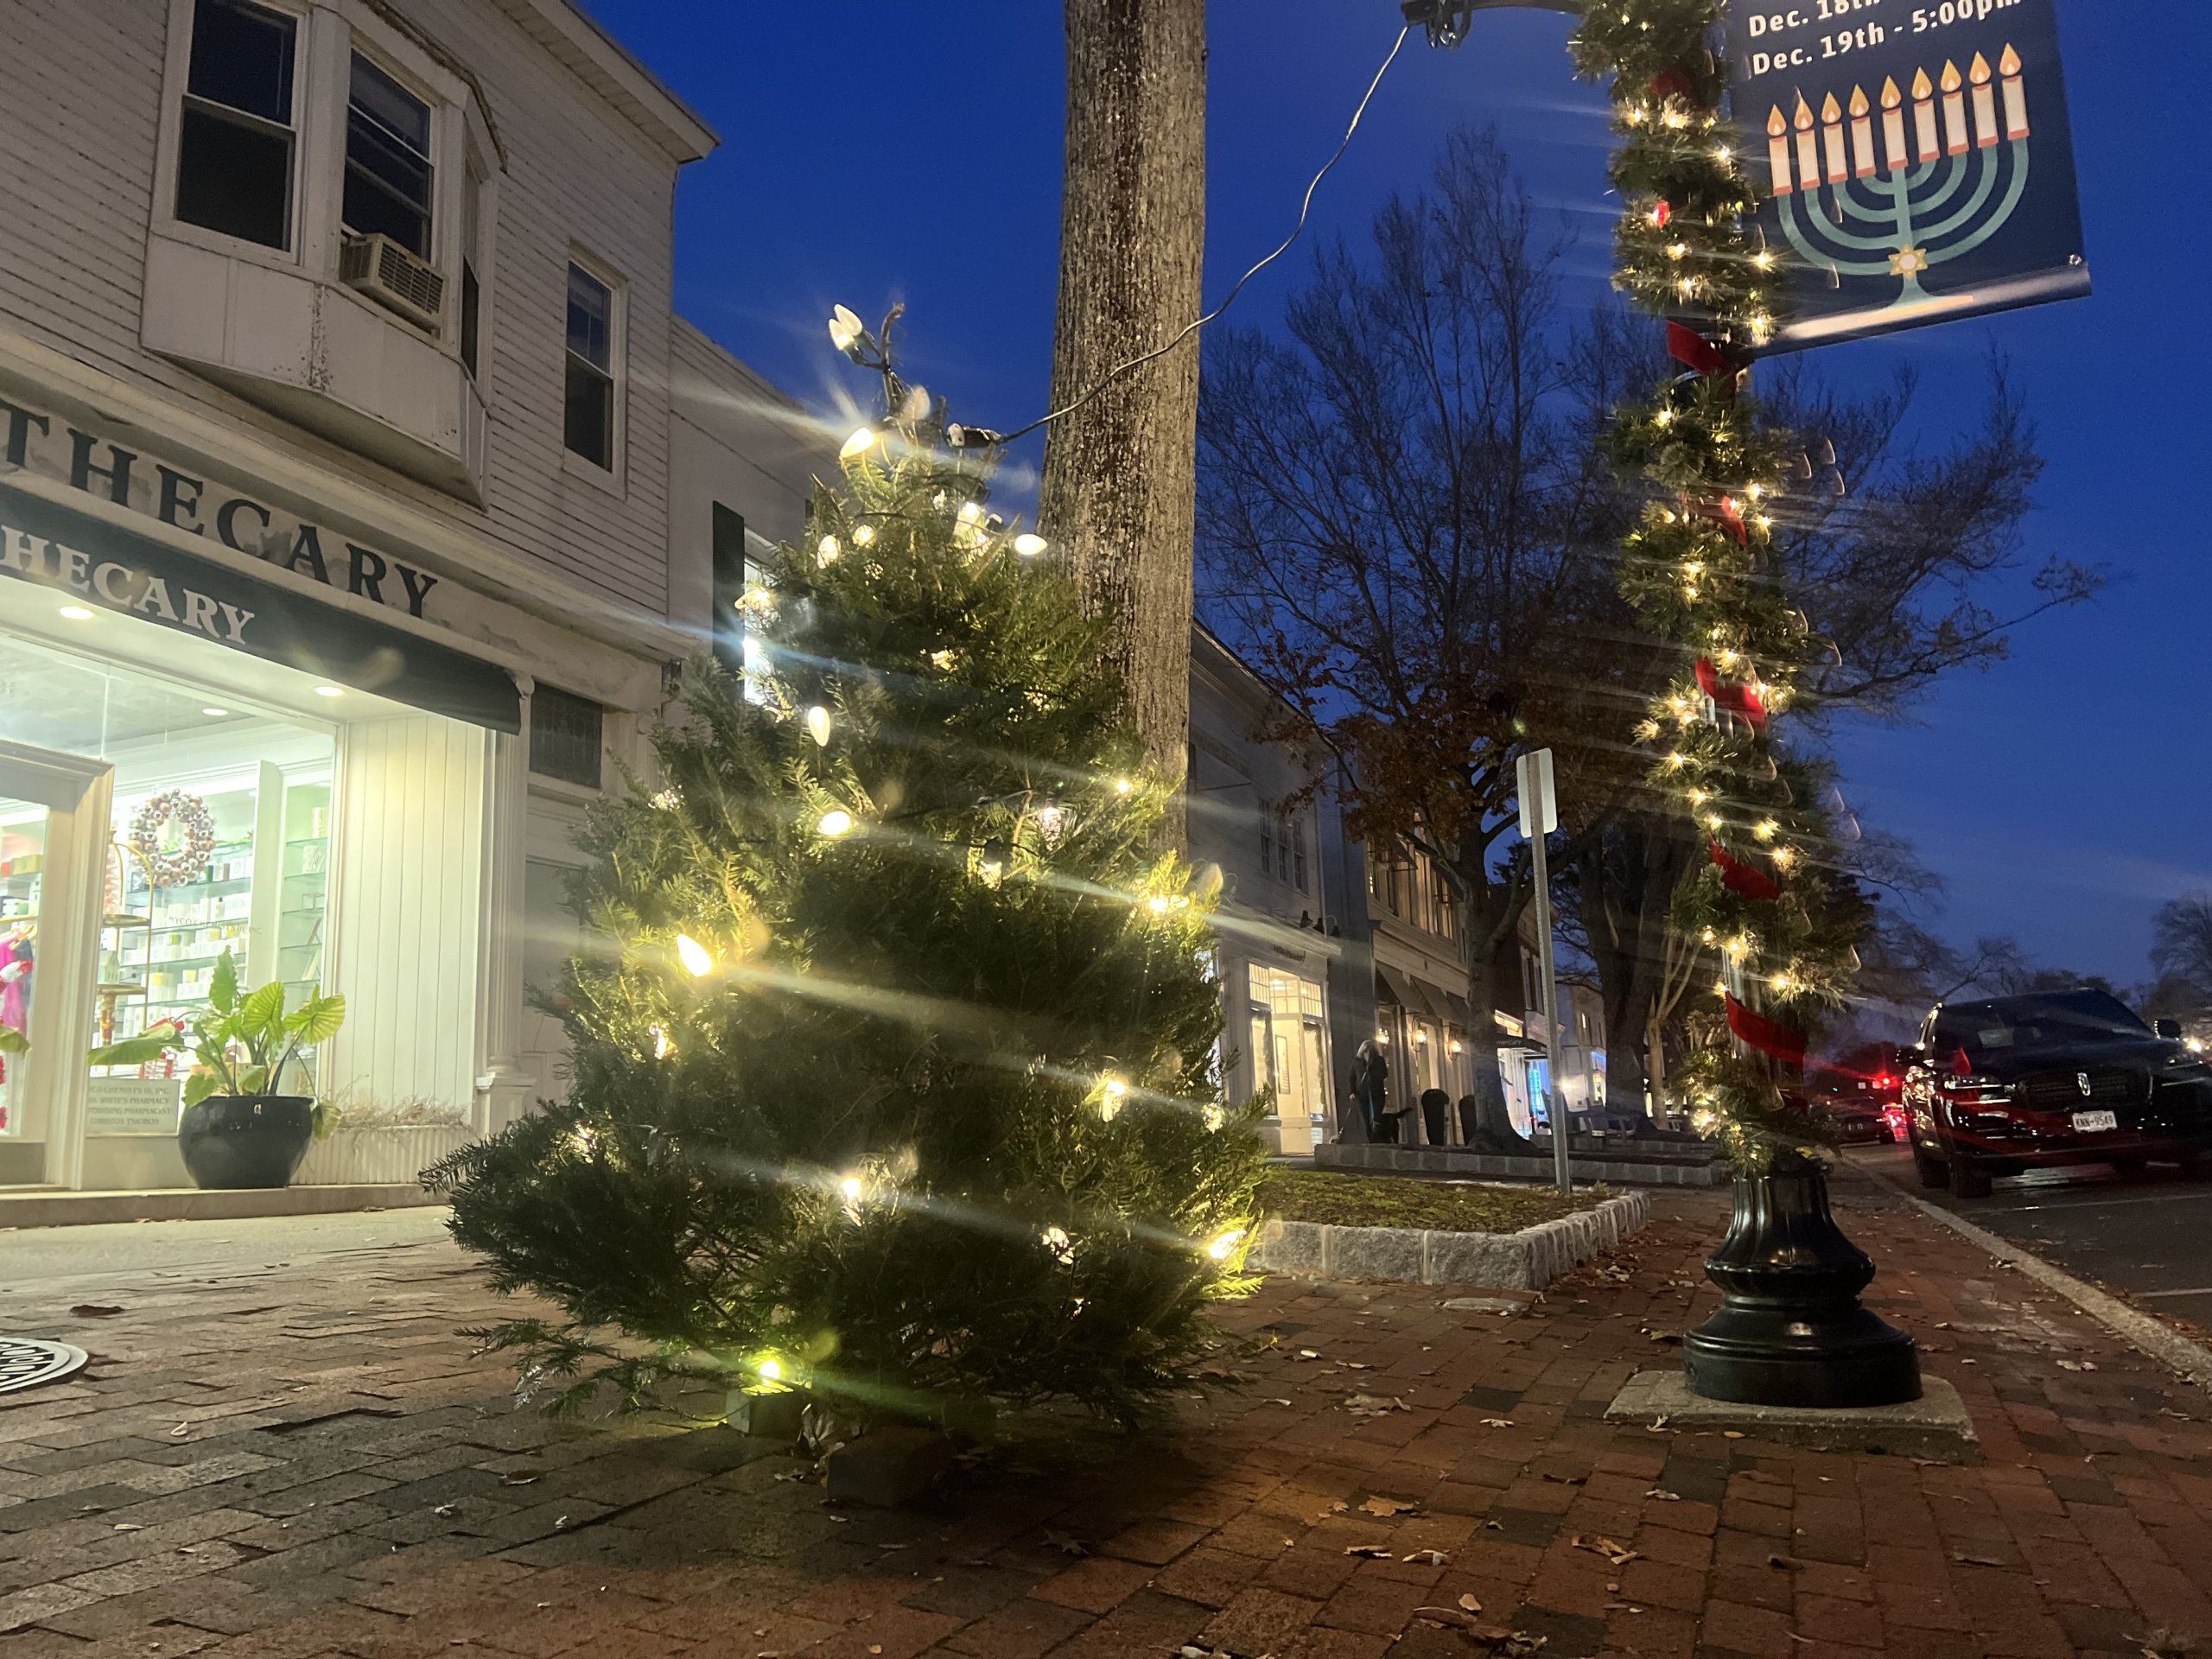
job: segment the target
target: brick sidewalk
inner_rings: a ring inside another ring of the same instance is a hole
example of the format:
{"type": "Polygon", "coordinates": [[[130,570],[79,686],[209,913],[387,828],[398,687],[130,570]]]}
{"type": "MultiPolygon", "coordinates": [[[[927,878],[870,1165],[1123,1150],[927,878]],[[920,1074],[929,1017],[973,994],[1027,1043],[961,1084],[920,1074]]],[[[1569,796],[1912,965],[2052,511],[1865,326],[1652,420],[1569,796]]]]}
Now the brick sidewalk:
{"type": "Polygon", "coordinates": [[[1884,1265],[1876,1304],[1923,1339],[1928,1367],[1960,1386],[1987,1451],[1984,1467],[1963,1469],[1605,1424],[1603,1408],[1630,1372],[1674,1357],[1654,1336],[1696,1322],[1713,1300],[1696,1265],[1725,1219],[1717,1197],[1663,1196],[1654,1227],[1517,1319],[1450,1312],[1433,1289],[1274,1287],[1230,1317],[1281,1338],[1239,1393],[1183,1408],[1177,1428],[1134,1442],[1084,1432],[1000,1453],[912,1513],[833,1512],[799,1462],[716,1433],[556,1428],[508,1406],[505,1378],[453,1333],[493,1306],[454,1252],[441,1244],[106,1298],[127,1311],[99,1321],[13,1298],[16,1326],[76,1338],[98,1355],[90,1378],[13,1397],[0,1421],[0,1659],[116,1659],[200,1652],[234,1659],[538,1659],[638,1656],[1122,1659],[1197,1647],[1247,1659],[1416,1659],[1510,1651],[1705,1658],[2180,1654],[2212,1630],[2212,1404],[1970,1247],[1847,1177],[1847,1226],[1884,1265]]]}

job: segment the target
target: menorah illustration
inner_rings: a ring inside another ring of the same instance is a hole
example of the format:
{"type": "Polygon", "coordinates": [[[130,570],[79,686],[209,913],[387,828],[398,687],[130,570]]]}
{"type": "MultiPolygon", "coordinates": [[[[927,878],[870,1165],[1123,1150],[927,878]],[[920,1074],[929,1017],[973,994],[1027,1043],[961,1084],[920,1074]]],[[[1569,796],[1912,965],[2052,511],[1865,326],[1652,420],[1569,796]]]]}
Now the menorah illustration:
{"type": "Polygon", "coordinates": [[[1781,225],[1797,253],[1811,265],[1840,277],[1898,277],[1902,288],[1890,311],[1941,306],[1921,285],[1923,273],[1981,247],[2011,219],[2024,197],[2029,179],[2029,119],[2022,59],[2008,43],[1995,72],[1980,52],[1963,75],[1955,61],[1946,62],[1940,79],[1941,130],[1937,84],[1923,67],[1914,77],[1910,130],[1904,94],[1893,76],[1885,81],[1880,96],[1884,166],[1878,157],[1872,105],[1863,86],[1853,88],[1847,116],[1833,92],[1818,116],[1801,93],[1793,121],[1776,105],[1768,122],[1770,168],[1781,225]],[[1992,205],[2008,171],[2002,200],[1992,205]]]}

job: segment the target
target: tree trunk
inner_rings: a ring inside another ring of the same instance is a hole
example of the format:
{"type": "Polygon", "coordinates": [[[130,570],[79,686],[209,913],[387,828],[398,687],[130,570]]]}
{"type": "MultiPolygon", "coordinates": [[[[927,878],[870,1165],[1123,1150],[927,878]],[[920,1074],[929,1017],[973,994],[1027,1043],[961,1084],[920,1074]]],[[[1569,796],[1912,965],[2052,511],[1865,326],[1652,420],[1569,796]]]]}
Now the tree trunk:
{"type": "MultiPolygon", "coordinates": [[[[1056,410],[1079,400],[1116,367],[1160,346],[1201,314],[1205,211],[1205,0],[1066,0],[1068,107],[1060,280],[1052,402],[1056,410]]],[[[1040,523],[1067,550],[1090,611],[1109,621],[1110,658],[1126,683],[1129,713],[1154,766],[1173,779],[1184,775],[1187,743],[1199,354],[1195,334],[1162,358],[1129,373],[1049,429],[1041,487],[1040,523]]]]}

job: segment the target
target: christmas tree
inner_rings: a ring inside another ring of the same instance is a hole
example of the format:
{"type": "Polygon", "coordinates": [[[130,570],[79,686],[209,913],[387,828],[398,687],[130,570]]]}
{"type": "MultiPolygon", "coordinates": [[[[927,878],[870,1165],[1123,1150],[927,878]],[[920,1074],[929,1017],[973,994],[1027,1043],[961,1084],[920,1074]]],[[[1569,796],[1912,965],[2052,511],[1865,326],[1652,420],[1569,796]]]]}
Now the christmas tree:
{"type": "Polygon", "coordinates": [[[522,1359],[526,1389],[563,1408],[609,1385],[634,1404],[671,1375],[754,1391],[798,1388],[849,1418],[932,1418],[950,1401],[1069,1399],[1128,1423],[1166,1392],[1190,1387],[1218,1339],[1205,1306],[1252,1287],[1243,1264],[1264,1157],[1251,1109],[1224,1110],[1213,1068],[1221,1022],[1207,921],[1217,881],[1160,849],[1171,786],[1146,772],[1091,620],[1046,541],[989,511],[990,453],[893,370],[887,346],[842,309],[832,337],[881,376],[887,414],[845,443],[836,486],[818,485],[803,543],[783,549],[744,601],[759,653],[742,674],[708,661],[688,671],[681,714],[654,734],[656,772],[593,817],[575,899],[597,943],[573,961],[556,1002],[575,1045],[569,1096],[439,1166],[457,1239],[487,1259],[495,1285],[551,1300],[566,1318],[518,1320],[487,1334],[522,1359]]]}

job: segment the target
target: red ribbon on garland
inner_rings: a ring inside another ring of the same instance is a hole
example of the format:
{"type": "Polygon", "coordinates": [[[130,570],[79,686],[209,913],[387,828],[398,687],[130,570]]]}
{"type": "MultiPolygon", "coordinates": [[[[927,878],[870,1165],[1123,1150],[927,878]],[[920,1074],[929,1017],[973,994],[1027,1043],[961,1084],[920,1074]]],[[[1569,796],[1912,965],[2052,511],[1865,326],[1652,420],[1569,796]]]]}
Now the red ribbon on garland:
{"type": "Polygon", "coordinates": [[[1725,998],[1727,1019],[1732,1033],[1751,1050],[1791,1067],[1802,1067],[1806,1058],[1808,1040],[1805,1033],[1760,1014],[1728,995],[1725,998]]]}
{"type": "MultiPolygon", "coordinates": [[[[1718,377],[1731,371],[1732,366],[1721,350],[1701,334],[1678,321],[1669,321],[1667,334],[1669,354],[1676,360],[1703,376],[1718,377]]],[[[1665,219],[1658,221],[1663,226],[1665,219]]]]}
{"type": "Polygon", "coordinates": [[[1748,685],[1732,685],[1721,682],[1716,664],[1709,658],[1700,657],[1695,663],[1695,675],[1701,690],[1720,710],[1742,717],[1758,731],[1765,728],[1767,711],[1757,691],[1748,685]]]}
{"type": "Polygon", "coordinates": [[[1781,899],[1783,890],[1776,880],[1755,866],[1730,855],[1718,841],[1709,843],[1712,863],[1720,870],[1725,888],[1754,902],[1773,902],[1781,899]]]}

